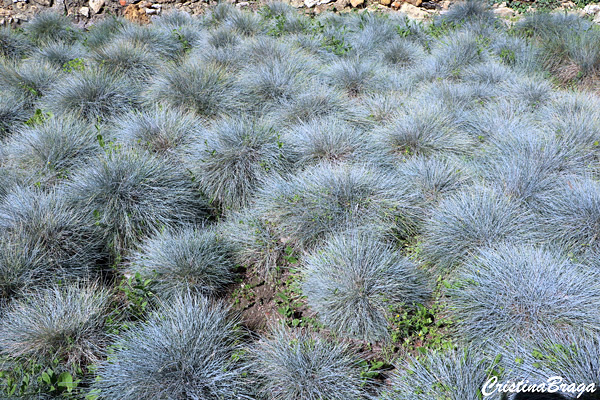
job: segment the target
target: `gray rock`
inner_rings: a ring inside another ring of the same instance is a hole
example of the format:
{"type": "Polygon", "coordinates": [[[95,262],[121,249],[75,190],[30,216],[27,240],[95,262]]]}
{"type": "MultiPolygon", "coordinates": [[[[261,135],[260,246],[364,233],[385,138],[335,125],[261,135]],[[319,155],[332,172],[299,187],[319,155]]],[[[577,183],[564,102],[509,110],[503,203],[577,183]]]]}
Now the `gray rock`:
{"type": "Polygon", "coordinates": [[[304,4],[307,8],[311,8],[316,6],[319,5],[327,4],[335,0],[304,0],[304,4]]]}
{"type": "Polygon", "coordinates": [[[89,0],[89,6],[92,11],[96,14],[98,14],[104,5],[105,4],[105,0],[89,0]]]}

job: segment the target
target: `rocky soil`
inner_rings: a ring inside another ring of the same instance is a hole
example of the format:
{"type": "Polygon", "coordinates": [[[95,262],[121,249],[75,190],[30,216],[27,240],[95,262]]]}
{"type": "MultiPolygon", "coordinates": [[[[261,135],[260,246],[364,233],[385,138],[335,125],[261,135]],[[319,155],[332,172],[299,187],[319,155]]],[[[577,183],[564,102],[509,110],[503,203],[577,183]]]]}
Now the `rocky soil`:
{"type": "MultiPolygon", "coordinates": [[[[18,25],[29,20],[37,13],[47,10],[55,11],[70,16],[80,27],[85,27],[108,15],[123,16],[129,20],[141,23],[149,23],[153,17],[173,9],[185,11],[193,15],[203,14],[207,8],[219,2],[212,0],[3,0],[0,4],[0,25],[18,25]]],[[[377,9],[402,12],[412,19],[425,20],[435,14],[446,11],[453,0],[289,0],[285,0],[295,7],[304,10],[310,14],[317,14],[326,11],[336,11],[343,12],[355,10],[377,9]]],[[[520,13],[515,9],[534,9],[536,2],[527,0],[517,1],[509,0],[509,2],[498,3],[493,6],[495,14],[509,20],[516,17],[520,13]]],[[[589,4],[583,10],[570,0],[561,0],[558,8],[592,16],[600,24],[600,4],[589,4]]],[[[231,0],[240,8],[257,9],[268,0],[231,0]]]]}

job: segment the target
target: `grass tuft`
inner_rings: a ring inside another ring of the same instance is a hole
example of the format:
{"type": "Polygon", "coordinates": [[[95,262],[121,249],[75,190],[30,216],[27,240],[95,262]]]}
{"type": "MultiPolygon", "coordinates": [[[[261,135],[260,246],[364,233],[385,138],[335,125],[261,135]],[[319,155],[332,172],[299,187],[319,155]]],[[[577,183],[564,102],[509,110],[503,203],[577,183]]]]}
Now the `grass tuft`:
{"type": "Polygon", "coordinates": [[[555,333],[578,332],[598,332],[600,317],[598,310],[600,287],[594,277],[596,273],[587,267],[573,263],[557,249],[547,250],[524,244],[499,244],[493,249],[481,249],[458,273],[452,288],[448,291],[450,308],[457,319],[458,334],[473,344],[498,343],[509,339],[520,340],[530,340],[545,332],[555,333]]]}
{"type": "Polygon", "coordinates": [[[207,215],[207,203],[194,188],[190,177],[174,165],[147,153],[130,151],[115,151],[95,160],[74,173],[64,189],[64,195],[85,215],[93,220],[102,233],[107,245],[118,254],[136,245],[145,236],[155,234],[162,229],[175,227],[184,223],[195,222],[207,215]]]}
{"type": "Polygon", "coordinates": [[[49,366],[56,359],[66,367],[74,370],[78,367],[99,361],[103,348],[108,344],[108,338],[104,331],[105,320],[110,302],[110,292],[96,283],[72,284],[64,286],[52,286],[32,292],[28,292],[9,306],[0,322],[0,353],[13,359],[22,359],[31,362],[49,366]]]}
{"type": "Polygon", "coordinates": [[[358,400],[368,398],[364,380],[361,376],[360,361],[348,345],[331,341],[313,334],[288,329],[281,327],[275,327],[268,336],[262,338],[250,351],[252,362],[251,374],[255,377],[260,395],[266,398],[282,400],[301,400],[322,399],[337,400],[354,399],[358,400]]]}
{"type": "Polygon", "coordinates": [[[132,82],[115,74],[111,74],[105,71],[95,69],[72,73],[56,84],[41,101],[44,109],[51,111],[57,115],[70,113],[89,122],[103,121],[138,107],[140,98],[138,90],[132,82]]]}
{"type": "Polygon", "coordinates": [[[503,241],[527,241],[539,238],[541,229],[534,215],[522,208],[518,202],[493,189],[480,187],[468,187],[449,196],[441,202],[424,224],[423,243],[423,255],[437,270],[442,271],[450,269],[467,258],[480,247],[490,246],[503,241]]]}
{"type": "Polygon", "coordinates": [[[255,120],[244,117],[235,117],[221,120],[214,123],[207,133],[204,143],[198,145],[195,152],[190,160],[190,168],[202,192],[219,206],[224,209],[237,209],[248,205],[261,182],[268,177],[289,170],[289,162],[286,157],[285,150],[274,127],[268,120],[255,120]]]}
{"type": "Polygon", "coordinates": [[[200,63],[191,58],[180,65],[167,68],[162,74],[157,77],[147,96],[148,101],[155,103],[163,103],[165,106],[179,108],[185,111],[194,112],[200,116],[207,117],[214,117],[232,112],[237,107],[236,94],[234,87],[234,82],[224,69],[206,64],[200,63]]]}
{"type": "Polygon", "coordinates": [[[273,222],[282,235],[300,246],[313,246],[326,235],[344,228],[349,223],[357,225],[373,225],[376,229],[388,232],[397,230],[401,235],[410,235],[416,218],[411,196],[401,192],[394,176],[366,165],[351,166],[346,164],[334,165],[322,163],[291,176],[271,179],[259,192],[257,203],[258,208],[269,221],[273,222]]]}
{"type": "Polygon", "coordinates": [[[201,297],[194,297],[188,294],[175,297],[161,306],[147,322],[133,328],[116,338],[115,349],[106,361],[100,364],[98,371],[99,379],[95,384],[104,399],[134,400],[145,398],[181,398],[215,400],[241,398],[241,375],[245,368],[239,360],[240,341],[240,330],[235,319],[230,318],[227,307],[220,303],[213,303],[201,297]]]}
{"type": "Polygon", "coordinates": [[[132,258],[129,272],[133,275],[139,274],[141,280],[151,279],[152,291],[160,297],[165,298],[187,292],[210,296],[219,294],[227,285],[233,281],[233,263],[229,246],[214,229],[187,227],[177,231],[165,231],[145,241],[140,248],[132,258]]]}
{"type": "Polygon", "coordinates": [[[311,254],[305,261],[305,274],[302,290],[310,307],[316,311],[321,322],[328,328],[339,334],[352,336],[370,342],[389,338],[387,319],[395,307],[404,306],[411,308],[417,303],[422,303],[429,297],[429,288],[414,264],[399,253],[392,245],[374,237],[372,232],[359,230],[331,236],[319,250],[311,254]]]}

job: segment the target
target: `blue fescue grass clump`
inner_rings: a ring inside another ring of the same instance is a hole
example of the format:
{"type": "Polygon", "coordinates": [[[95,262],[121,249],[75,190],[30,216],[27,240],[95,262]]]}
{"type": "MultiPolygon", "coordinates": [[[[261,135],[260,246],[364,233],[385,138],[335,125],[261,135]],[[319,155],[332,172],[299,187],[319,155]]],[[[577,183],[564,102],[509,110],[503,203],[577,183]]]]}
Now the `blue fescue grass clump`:
{"type": "Polygon", "coordinates": [[[406,192],[411,192],[415,194],[415,204],[423,210],[423,215],[429,214],[433,208],[445,197],[462,189],[473,181],[472,172],[468,167],[455,158],[435,157],[428,158],[423,156],[417,156],[411,158],[397,166],[396,172],[400,183],[406,192]]]}
{"type": "Polygon", "coordinates": [[[145,82],[152,76],[157,73],[160,64],[155,55],[151,53],[144,47],[132,44],[125,40],[121,39],[112,41],[100,47],[95,48],[90,57],[96,63],[98,67],[112,74],[134,77],[145,82]]]}
{"type": "Polygon", "coordinates": [[[73,43],[80,37],[81,33],[77,27],[66,16],[53,12],[44,12],[36,15],[35,18],[25,25],[25,33],[30,40],[38,45],[41,45],[56,42],[73,43]]]}
{"type": "Polygon", "coordinates": [[[30,289],[40,284],[46,280],[44,274],[47,270],[42,257],[43,251],[35,243],[31,243],[26,239],[22,238],[18,230],[15,234],[9,235],[5,234],[0,237],[0,308],[2,308],[6,302],[23,291],[30,289]]]}
{"type": "Polygon", "coordinates": [[[366,381],[361,375],[360,360],[347,343],[336,342],[307,332],[277,326],[272,328],[271,332],[250,348],[251,361],[250,376],[254,377],[260,397],[282,400],[301,400],[324,399],[337,400],[354,399],[358,400],[369,398],[365,385],[366,381]]]}
{"type": "Polygon", "coordinates": [[[353,32],[348,35],[347,41],[350,48],[349,54],[356,57],[368,57],[372,55],[374,51],[377,51],[387,43],[392,41],[398,37],[398,27],[385,14],[371,13],[362,13],[355,16],[350,16],[346,19],[348,23],[348,28],[353,32]]]}
{"type": "Polygon", "coordinates": [[[20,96],[12,94],[8,92],[0,91],[0,138],[10,135],[14,130],[31,117],[31,114],[24,99],[20,96]]]}
{"type": "Polygon", "coordinates": [[[189,163],[196,182],[205,195],[223,209],[238,209],[247,205],[262,181],[270,176],[287,172],[290,168],[290,163],[284,149],[274,125],[268,120],[256,120],[241,116],[223,119],[215,122],[208,130],[203,143],[199,143],[196,150],[190,158],[189,163]]]}
{"type": "Polygon", "coordinates": [[[312,20],[306,15],[297,13],[295,9],[288,4],[280,3],[291,8],[286,10],[281,9],[275,10],[267,5],[259,12],[262,13],[264,20],[263,24],[267,33],[274,36],[278,36],[300,34],[310,32],[312,25],[312,20]]]}
{"type": "Polygon", "coordinates": [[[481,36],[470,30],[464,30],[462,31],[455,31],[441,39],[431,51],[431,56],[425,60],[421,67],[419,73],[423,79],[434,79],[438,78],[447,79],[455,79],[459,77],[463,69],[473,65],[487,61],[489,58],[489,51],[485,42],[481,40],[481,36]]]}
{"type": "Polygon", "coordinates": [[[86,50],[79,44],[66,44],[61,42],[49,44],[37,50],[32,56],[33,59],[40,62],[46,62],[58,69],[68,69],[69,62],[75,62],[79,61],[83,63],[83,60],[87,57],[86,50]]]}
{"type": "Polygon", "coordinates": [[[226,114],[234,110],[237,106],[236,93],[233,78],[223,69],[210,64],[205,64],[191,58],[180,65],[168,67],[163,73],[157,76],[146,98],[153,103],[161,103],[169,107],[179,108],[186,111],[194,112],[200,116],[207,117],[214,117],[221,114],[226,114]]]}
{"type": "Polygon", "coordinates": [[[558,139],[566,148],[570,148],[578,152],[582,155],[586,155],[597,158],[600,148],[598,145],[598,132],[600,129],[600,114],[597,112],[600,102],[597,98],[577,93],[561,93],[551,102],[541,109],[541,116],[546,122],[547,129],[551,132],[555,133],[558,139]]]}
{"type": "Polygon", "coordinates": [[[402,159],[415,155],[448,154],[455,154],[459,155],[469,153],[473,148],[475,144],[472,138],[464,132],[459,130],[456,122],[452,114],[442,107],[428,102],[428,105],[422,104],[413,108],[406,107],[406,114],[401,114],[388,123],[374,131],[375,139],[381,144],[383,151],[393,154],[402,159]]]}
{"type": "Polygon", "coordinates": [[[547,195],[554,190],[567,179],[576,175],[583,175],[586,170],[586,161],[577,152],[565,147],[551,136],[546,135],[533,127],[529,127],[525,130],[518,129],[500,133],[496,136],[489,139],[489,143],[481,157],[476,160],[478,172],[489,182],[493,183],[496,188],[512,198],[521,201],[534,209],[544,209],[542,203],[547,195]]]}
{"type": "Polygon", "coordinates": [[[273,222],[283,237],[303,247],[312,247],[326,235],[344,228],[349,222],[358,225],[371,225],[376,229],[388,232],[397,232],[404,236],[412,234],[416,217],[411,195],[401,192],[400,188],[392,174],[367,165],[355,165],[322,163],[291,176],[274,178],[267,182],[258,195],[257,206],[269,221],[273,222]]]}
{"type": "Polygon", "coordinates": [[[123,26],[111,41],[123,41],[130,44],[133,47],[140,47],[145,49],[149,52],[158,56],[159,58],[167,60],[177,60],[185,54],[184,44],[178,38],[172,28],[158,25],[146,26],[131,24],[123,26]]]}
{"type": "Polygon", "coordinates": [[[8,27],[4,27],[0,29],[0,57],[2,57],[12,61],[18,61],[22,59],[33,50],[33,46],[24,35],[16,32],[8,27]]]}
{"type": "Polygon", "coordinates": [[[544,249],[525,244],[501,244],[494,248],[482,249],[457,272],[455,285],[448,291],[450,308],[458,320],[457,325],[461,336],[472,343],[500,342],[508,338],[531,339],[544,332],[597,332],[600,320],[598,295],[600,288],[595,277],[597,272],[587,267],[573,263],[557,249],[544,249]]]}
{"type": "Polygon", "coordinates": [[[75,72],[66,76],[49,91],[42,100],[42,107],[58,115],[69,113],[92,123],[105,120],[125,113],[139,106],[140,100],[139,92],[132,81],[114,74],[95,68],[75,72]]]}
{"type": "Polygon", "coordinates": [[[512,70],[508,67],[494,61],[490,61],[482,64],[477,64],[464,70],[461,79],[467,82],[472,82],[481,85],[487,85],[493,87],[502,83],[512,83],[514,79],[512,70]]]}
{"type": "MultiPolygon", "coordinates": [[[[497,348],[503,356],[502,361],[509,376],[517,381],[525,378],[533,382],[547,382],[549,378],[558,376],[562,378],[562,383],[578,387],[583,384],[587,389],[593,383],[596,393],[583,393],[580,398],[586,400],[597,399],[600,380],[600,344],[597,335],[588,333],[577,333],[559,334],[550,332],[543,334],[530,341],[512,343],[502,348],[497,348]]],[[[568,398],[575,398],[572,393],[561,392],[568,398]]],[[[580,393],[575,392],[575,397],[580,393]]]]}
{"type": "Polygon", "coordinates": [[[329,84],[342,90],[350,97],[356,97],[368,93],[376,92],[384,90],[389,84],[389,80],[385,79],[385,70],[383,65],[379,65],[371,60],[365,59],[358,57],[343,58],[331,64],[324,74],[325,79],[329,84]]]}
{"type": "Polygon", "coordinates": [[[116,140],[132,147],[137,147],[170,159],[177,159],[189,151],[191,146],[203,138],[204,128],[204,122],[193,114],[183,112],[177,109],[156,107],[148,109],[127,113],[113,120],[113,129],[116,140]]]}
{"type": "Polygon", "coordinates": [[[186,12],[175,9],[172,9],[162,14],[158,17],[153,19],[153,23],[157,25],[169,27],[173,29],[179,28],[185,26],[194,26],[201,27],[201,20],[193,17],[193,16],[186,12]]]}
{"type": "Polygon", "coordinates": [[[292,99],[285,101],[270,114],[275,121],[285,126],[289,126],[299,122],[306,122],[314,118],[332,116],[336,116],[343,120],[361,127],[365,127],[369,126],[366,113],[354,102],[340,91],[332,88],[325,88],[322,86],[311,85],[292,99]]]}
{"type": "Polygon", "coordinates": [[[207,43],[213,48],[217,50],[234,49],[241,44],[241,39],[238,33],[234,30],[230,28],[224,26],[217,28],[210,31],[208,33],[207,43]]]}
{"type": "Polygon", "coordinates": [[[594,178],[569,179],[563,182],[544,198],[544,202],[540,208],[543,223],[546,228],[544,233],[550,241],[567,247],[578,255],[591,249],[593,251],[599,248],[600,242],[597,232],[600,221],[600,185],[594,178]]]}
{"type": "Polygon", "coordinates": [[[96,283],[77,283],[58,286],[54,285],[34,291],[24,293],[21,297],[10,304],[0,320],[0,354],[13,359],[20,359],[33,364],[52,365],[53,360],[59,360],[60,364],[72,370],[99,361],[104,347],[108,344],[108,338],[104,330],[106,316],[108,312],[111,299],[109,290],[96,283]]]}
{"type": "Polygon", "coordinates": [[[15,65],[8,63],[0,63],[0,86],[6,94],[15,98],[22,99],[25,106],[31,109],[41,96],[46,95],[54,85],[61,77],[61,70],[58,70],[48,63],[33,62],[29,61],[19,65],[15,65]]]}
{"type": "MultiPolygon", "coordinates": [[[[271,56],[261,61],[249,65],[240,72],[237,83],[243,100],[249,107],[259,113],[279,106],[282,102],[289,101],[300,94],[309,80],[309,75],[305,69],[307,62],[303,62],[304,60],[293,59],[281,60],[271,56]]],[[[293,57],[290,49],[289,59],[293,57]]]]}
{"type": "Polygon", "coordinates": [[[417,43],[405,38],[397,38],[388,42],[380,51],[382,61],[394,66],[405,68],[414,66],[424,59],[426,55],[425,49],[417,43]]]}
{"type": "Polygon", "coordinates": [[[541,226],[533,214],[525,209],[517,202],[495,189],[480,187],[468,187],[447,197],[433,210],[429,219],[425,221],[423,231],[423,255],[437,271],[444,271],[450,269],[466,259],[473,252],[483,246],[491,246],[498,242],[506,241],[533,240],[540,237],[541,226]]]}
{"type": "Polygon", "coordinates": [[[90,218],[68,204],[64,196],[54,190],[46,194],[37,189],[14,187],[4,198],[0,206],[0,228],[5,235],[20,235],[22,239],[38,248],[48,271],[47,277],[54,273],[56,279],[60,279],[63,275],[70,278],[81,276],[91,275],[96,267],[97,261],[103,257],[102,242],[90,218]]]}
{"type": "Polygon", "coordinates": [[[393,311],[394,307],[405,306],[410,309],[418,303],[422,303],[429,297],[429,290],[415,264],[400,254],[392,244],[383,241],[371,232],[362,230],[351,231],[334,235],[327,239],[324,245],[305,259],[302,291],[311,307],[325,326],[339,334],[358,338],[371,342],[389,338],[387,319],[393,311]]]}
{"type": "Polygon", "coordinates": [[[107,44],[126,26],[131,23],[121,17],[109,16],[90,26],[86,35],[85,44],[91,49],[95,49],[107,44]]]}
{"type": "Polygon", "coordinates": [[[231,255],[231,249],[227,242],[219,235],[215,229],[194,227],[186,227],[178,230],[163,232],[145,241],[137,252],[133,255],[130,263],[129,272],[133,275],[139,274],[141,280],[151,279],[152,292],[163,298],[187,292],[211,296],[218,295],[227,285],[233,281],[233,271],[234,265],[231,255]]]}
{"type": "Polygon", "coordinates": [[[266,279],[273,278],[278,270],[278,265],[284,253],[286,246],[281,240],[273,224],[263,218],[259,211],[254,208],[245,208],[241,211],[229,214],[227,220],[219,226],[218,230],[229,244],[232,256],[237,264],[254,269],[258,274],[266,279]]]}
{"type": "Polygon", "coordinates": [[[411,356],[392,377],[392,387],[383,393],[382,399],[389,400],[426,400],[435,399],[462,400],[475,400],[480,399],[482,385],[489,379],[488,370],[492,363],[488,361],[476,350],[458,348],[445,353],[441,352],[429,352],[417,358],[411,356]]]}
{"type": "Polygon", "coordinates": [[[6,165],[26,172],[39,186],[46,187],[52,186],[72,173],[73,169],[83,164],[92,157],[98,155],[101,149],[97,141],[97,129],[90,124],[70,116],[64,117],[53,117],[40,124],[31,126],[24,126],[16,131],[5,144],[5,154],[4,161],[6,165]]]}
{"type": "Polygon", "coordinates": [[[299,168],[318,164],[323,161],[334,163],[374,159],[377,157],[376,147],[373,141],[361,129],[335,117],[314,118],[306,122],[302,122],[292,126],[282,134],[282,140],[293,154],[295,165],[299,168]]]}
{"type": "Polygon", "coordinates": [[[260,17],[253,13],[238,12],[231,12],[223,22],[223,27],[230,29],[243,36],[253,36],[261,33],[265,30],[260,17]]]}
{"type": "Polygon", "coordinates": [[[153,313],[148,322],[134,327],[116,338],[114,349],[106,360],[99,365],[98,373],[99,379],[95,384],[104,399],[135,400],[143,398],[192,398],[212,400],[244,398],[241,388],[242,374],[245,370],[244,364],[239,361],[240,347],[240,329],[236,320],[231,317],[226,306],[221,303],[214,303],[201,297],[197,297],[188,294],[175,297],[164,304],[153,313]]]}
{"type": "Polygon", "coordinates": [[[495,15],[488,5],[484,1],[478,0],[466,0],[454,4],[440,17],[439,22],[449,24],[459,25],[467,23],[479,23],[489,25],[495,24],[495,15]]]}
{"type": "Polygon", "coordinates": [[[552,87],[550,83],[539,76],[534,76],[532,77],[524,77],[516,79],[514,81],[504,85],[507,91],[506,94],[509,99],[523,103],[526,106],[532,109],[537,109],[548,103],[552,96],[552,87]]]}
{"type": "Polygon", "coordinates": [[[539,58],[545,67],[555,74],[559,81],[566,83],[580,80],[593,79],[600,67],[600,33],[590,21],[568,13],[535,13],[521,20],[516,26],[516,31],[526,37],[532,37],[534,42],[540,47],[539,58]]]}
{"type": "Polygon", "coordinates": [[[539,56],[539,49],[523,38],[507,35],[497,35],[492,40],[490,44],[490,51],[504,64],[513,67],[518,71],[531,72],[541,72],[541,66],[539,56]]]}
{"type": "Polygon", "coordinates": [[[195,189],[189,174],[181,170],[175,165],[147,153],[130,150],[116,150],[94,160],[74,173],[63,189],[65,197],[78,208],[80,213],[94,220],[96,225],[101,231],[107,245],[118,254],[136,245],[143,237],[156,233],[164,228],[171,228],[186,223],[199,221],[207,215],[208,206],[206,201],[195,189]]]}

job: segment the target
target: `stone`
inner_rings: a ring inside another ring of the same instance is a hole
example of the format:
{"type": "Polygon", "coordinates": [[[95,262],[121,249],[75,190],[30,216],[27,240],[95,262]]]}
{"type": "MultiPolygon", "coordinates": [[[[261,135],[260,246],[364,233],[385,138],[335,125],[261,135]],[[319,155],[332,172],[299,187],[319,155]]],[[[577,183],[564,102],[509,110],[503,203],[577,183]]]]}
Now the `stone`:
{"type": "Polygon", "coordinates": [[[243,1],[238,3],[237,2],[236,7],[240,8],[244,7],[248,7],[249,6],[249,2],[247,1],[243,1]]]}
{"type": "Polygon", "coordinates": [[[396,10],[397,10],[402,6],[403,2],[397,0],[392,2],[391,7],[396,10]]]}
{"type": "Polygon", "coordinates": [[[508,7],[500,7],[494,9],[493,12],[496,16],[503,18],[510,18],[516,15],[516,11],[508,7]]]}
{"type": "Polygon", "coordinates": [[[419,6],[421,7],[430,10],[435,10],[439,8],[437,7],[441,7],[436,2],[432,1],[425,1],[419,6]]]}
{"type": "Polygon", "coordinates": [[[321,5],[327,4],[335,0],[304,0],[304,3],[305,7],[310,8],[312,8],[316,6],[321,5]]]}
{"type": "Polygon", "coordinates": [[[428,18],[429,17],[429,13],[428,12],[413,5],[409,3],[403,3],[399,9],[399,11],[403,13],[408,17],[412,19],[419,20],[423,20],[428,18]]]}
{"type": "Polygon", "coordinates": [[[588,15],[595,15],[600,13],[600,4],[587,4],[583,9],[584,13],[588,15]]]}
{"type": "Polygon", "coordinates": [[[380,0],[380,4],[381,4],[385,6],[390,6],[391,4],[391,0],[380,0]]]}
{"type": "Polygon", "coordinates": [[[159,13],[159,10],[152,8],[145,8],[145,13],[148,15],[155,15],[159,13]]]}
{"type": "Polygon", "coordinates": [[[349,6],[350,5],[350,1],[348,0],[336,0],[334,4],[334,6],[337,10],[341,10],[349,6]]]}
{"type": "Polygon", "coordinates": [[[350,2],[351,6],[355,8],[364,4],[365,2],[365,0],[350,0],[350,2]]]}
{"type": "Polygon", "coordinates": [[[98,14],[104,5],[105,4],[105,0],[89,0],[89,5],[90,9],[95,13],[93,14],[98,14]]]}
{"type": "Polygon", "coordinates": [[[424,0],[406,0],[407,2],[416,7],[420,7],[423,1],[424,0]]]}
{"type": "Polygon", "coordinates": [[[36,3],[44,7],[51,7],[52,5],[52,0],[32,0],[36,3]]]}
{"type": "Polygon", "coordinates": [[[140,8],[137,4],[130,4],[125,10],[123,16],[128,20],[132,22],[140,23],[144,24],[148,24],[150,21],[144,10],[140,8]]]}
{"type": "Polygon", "coordinates": [[[600,24],[600,13],[594,18],[593,22],[597,24],[600,24]]]}
{"type": "Polygon", "coordinates": [[[90,10],[89,7],[81,7],[79,10],[79,14],[85,16],[87,18],[89,18],[90,14],[90,10]]]}

